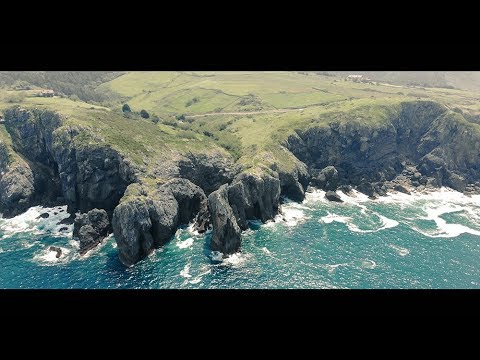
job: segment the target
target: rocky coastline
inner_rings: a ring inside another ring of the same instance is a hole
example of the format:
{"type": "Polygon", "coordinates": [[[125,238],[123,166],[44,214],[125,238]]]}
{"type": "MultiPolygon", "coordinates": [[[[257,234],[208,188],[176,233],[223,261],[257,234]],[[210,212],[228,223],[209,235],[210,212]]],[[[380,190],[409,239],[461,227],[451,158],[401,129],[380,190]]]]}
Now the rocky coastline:
{"type": "Polygon", "coordinates": [[[330,201],[341,201],[337,191],[350,192],[353,188],[374,199],[393,191],[406,193],[444,186],[469,194],[480,193],[480,136],[470,130],[468,121],[434,101],[403,102],[400,110],[386,122],[373,125],[359,121],[345,122],[332,121],[325,126],[314,126],[297,130],[281,145],[296,158],[295,167],[286,169],[276,165],[244,170],[228,156],[201,154],[184,154],[148,173],[119,151],[103,143],[94,145],[80,141],[85,131],[79,127],[65,126],[63,117],[51,111],[15,108],[5,111],[5,126],[12,139],[14,155],[0,142],[0,212],[6,217],[12,217],[35,205],[67,204],[69,213],[78,213],[74,222],[74,238],[79,241],[81,255],[94,248],[112,231],[118,245],[119,259],[128,267],[145,258],[155,249],[169,241],[179,226],[193,222],[197,231],[202,232],[212,228],[210,249],[227,255],[241,250],[241,232],[248,228],[248,220],[268,221],[281,212],[281,196],[301,203],[309,185],[324,190],[330,201]]]}

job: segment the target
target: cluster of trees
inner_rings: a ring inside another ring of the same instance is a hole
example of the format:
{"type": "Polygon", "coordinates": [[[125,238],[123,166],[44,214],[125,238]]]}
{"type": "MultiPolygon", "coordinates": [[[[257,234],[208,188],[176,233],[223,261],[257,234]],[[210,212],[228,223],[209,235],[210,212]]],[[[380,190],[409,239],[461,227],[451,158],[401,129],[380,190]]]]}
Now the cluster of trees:
{"type": "Polygon", "coordinates": [[[144,109],[143,109],[138,113],[133,112],[128,104],[129,103],[126,103],[122,105],[122,111],[126,117],[132,117],[132,115],[138,115],[142,118],[145,119],[149,119],[156,124],[160,121],[159,117],[155,115],[151,115],[144,109]]]}
{"type": "Polygon", "coordinates": [[[58,93],[68,97],[75,96],[84,101],[91,102],[101,102],[106,100],[105,95],[99,93],[95,90],[98,85],[111,80],[121,75],[121,72],[103,71],[78,72],[60,71],[19,71],[7,72],[0,72],[0,86],[7,87],[11,87],[20,90],[27,90],[33,86],[51,89],[58,93]]]}

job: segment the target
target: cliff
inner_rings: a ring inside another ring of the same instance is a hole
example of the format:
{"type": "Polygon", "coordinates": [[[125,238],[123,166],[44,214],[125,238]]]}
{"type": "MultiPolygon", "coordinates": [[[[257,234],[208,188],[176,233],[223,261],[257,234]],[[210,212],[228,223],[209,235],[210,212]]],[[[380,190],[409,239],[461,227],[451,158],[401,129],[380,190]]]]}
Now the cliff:
{"type": "Polygon", "coordinates": [[[212,228],[211,249],[228,255],[241,249],[241,231],[248,229],[248,220],[268,221],[281,211],[281,195],[302,202],[309,184],[329,190],[329,199],[339,200],[334,191],[340,189],[348,191],[352,186],[372,197],[384,195],[389,189],[408,192],[410,188],[448,186],[460,191],[473,192],[480,190],[480,126],[466,120],[462,114],[430,101],[411,101],[379,106],[372,111],[353,110],[325,113],[322,117],[297,124],[272,135],[275,145],[270,144],[254,155],[247,152],[237,161],[227,152],[216,145],[209,136],[193,135],[181,129],[170,130],[147,121],[130,120],[105,110],[89,110],[74,117],[43,109],[12,108],[5,111],[5,133],[0,140],[0,212],[9,218],[35,205],[68,204],[70,213],[81,212],[75,223],[75,236],[79,239],[83,253],[98,244],[109,231],[113,231],[121,260],[127,267],[134,264],[168,241],[180,225],[194,222],[199,232],[212,228]]]}

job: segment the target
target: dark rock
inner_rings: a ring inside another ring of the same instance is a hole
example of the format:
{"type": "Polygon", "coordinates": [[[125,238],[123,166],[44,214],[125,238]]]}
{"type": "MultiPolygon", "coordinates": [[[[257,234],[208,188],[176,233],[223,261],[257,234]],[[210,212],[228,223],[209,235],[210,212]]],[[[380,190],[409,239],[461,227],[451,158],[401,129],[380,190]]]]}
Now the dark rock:
{"type": "Polygon", "coordinates": [[[42,213],[39,215],[39,218],[45,218],[43,219],[48,218],[49,218],[50,214],[46,212],[42,213]]]}
{"type": "Polygon", "coordinates": [[[66,227],[62,227],[58,230],[62,232],[64,231],[68,231],[68,228],[66,227]]]}
{"type": "Polygon", "coordinates": [[[5,217],[13,217],[27,210],[27,209],[35,204],[35,197],[34,176],[31,169],[27,163],[20,160],[17,162],[11,163],[5,171],[4,175],[0,177],[0,207],[1,211],[5,217]]]}
{"type": "Polygon", "coordinates": [[[316,177],[312,179],[312,183],[316,186],[323,190],[328,191],[334,191],[337,189],[339,182],[339,174],[337,170],[334,166],[327,166],[320,171],[316,177]]]}
{"type": "Polygon", "coordinates": [[[370,197],[373,197],[374,195],[374,189],[371,183],[367,182],[362,182],[357,186],[357,190],[362,193],[370,197]]]}
{"type": "Polygon", "coordinates": [[[394,190],[400,192],[407,194],[410,194],[410,191],[402,185],[398,184],[397,184],[395,185],[394,186],[394,190]]]}
{"type": "Polygon", "coordinates": [[[428,178],[425,176],[421,176],[418,180],[419,184],[424,185],[426,185],[428,181],[428,178]]]}
{"type": "Polygon", "coordinates": [[[446,182],[445,180],[446,185],[457,191],[464,192],[466,188],[467,184],[467,183],[464,177],[455,173],[451,172],[449,172],[447,177],[446,182]]]}
{"type": "Polygon", "coordinates": [[[420,186],[420,183],[418,181],[414,180],[411,182],[412,186],[416,187],[420,186]]]}
{"type": "Polygon", "coordinates": [[[287,172],[276,169],[275,166],[273,170],[278,171],[279,179],[280,181],[281,193],[285,196],[294,201],[300,202],[304,200],[305,196],[305,191],[307,188],[310,181],[310,177],[306,165],[296,159],[296,164],[295,168],[291,171],[287,172]]]}
{"type": "Polygon", "coordinates": [[[56,257],[57,259],[61,257],[62,253],[62,251],[60,247],[50,246],[49,249],[49,251],[53,251],[56,252],[56,257]]]}
{"type": "Polygon", "coordinates": [[[52,214],[57,215],[58,215],[58,212],[55,212],[52,214]]]}
{"type": "Polygon", "coordinates": [[[211,214],[213,227],[213,232],[210,247],[212,251],[219,251],[225,254],[229,254],[237,252],[239,250],[241,242],[241,230],[237,223],[233,210],[229,203],[228,186],[226,185],[222,185],[219,190],[213,192],[208,198],[208,206],[211,214]]]}
{"type": "Polygon", "coordinates": [[[251,174],[241,173],[228,187],[228,194],[229,202],[235,215],[237,223],[241,230],[246,230],[248,226],[247,220],[256,219],[266,222],[268,220],[273,219],[278,212],[280,195],[280,183],[279,179],[265,174],[261,176],[251,174]]]}
{"type": "Polygon", "coordinates": [[[341,185],[338,187],[338,191],[339,190],[346,194],[350,194],[351,193],[353,189],[351,185],[341,185]]]}
{"type": "Polygon", "coordinates": [[[211,226],[211,220],[210,213],[208,209],[208,202],[206,198],[200,205],[200,209],[195,219],[195,222],[194,229],[200,233],[202,233],[208,230],[211,226]]]}
{"type": "Polygon", "coordinates": [[[75,219],[76,215],[72,213],[72,214],[69,215],[69,217],[63,219],[57,223],[57,225],[61,225],[61,224],[65,225],[69,225],[74,224],[75,219]]]}
{"type": "Polygon", "coordinates": [[[237,165],[235,165],[232,158],[223,153],[217,153],[197,154],[189,153],[185,159],[180,160],[178,164],[179,172],[179,177],[187,179],[201,188],[207,195],[218,188],[222,185],[231,182],[240,169],[237,165]]]}
{"type": "Polygon", "coordinates": [[[334,191],[327,191],[325,195],[326,198],[330,201],[339,202],[343,202],[343,201],[338,194],[334,191]]]}
{"type": "Polygon", "coordinates": [[[115,209],[112,221],[114,236],[118,245],[119,257],[123,264],[130,266],[149,255],[154,249],[165,244],[175,233],[178,225],[192,221],[199,212],[203,213],[202,218],[206,217],[205,210],[206,197],[202,189],[186,179],[174,179],[164,184],[160,185],[154,190],[148,191],[139,184],[133,184],[128,187],[123,200],[115,209]]]}
{"type": "Polygon", "coordinates": [[[110,223],[106,211],[102,209],[92,209],[87,213],[81,214],[77,216],[74,223],[73,238],[80,240],[80,254],[84,254],[89,250],[98,245],[108,234],[111,229],[110,223]]]}

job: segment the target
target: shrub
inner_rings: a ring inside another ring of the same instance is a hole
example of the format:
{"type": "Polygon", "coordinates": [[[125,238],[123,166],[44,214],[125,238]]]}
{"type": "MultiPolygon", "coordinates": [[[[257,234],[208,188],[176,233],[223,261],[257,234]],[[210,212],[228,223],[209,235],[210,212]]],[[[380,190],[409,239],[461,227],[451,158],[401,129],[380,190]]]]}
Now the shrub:
{"type": "Polygon", "coordinates": [[[148,119],[150,116],[148,112],[146,110],[142,109],[140,112],[140,116],[145,119],[148,119]]]}
{"type": "Polygon", "coordinates": [[[177,115],[176,118],[177,120],[181,121],[185,120],[185,115],[183,114],[179,114],[181,115],[177,115]]]}
{"type": "Polygon", "coordinates": [[[166,119],[162,120],[162,122],[165,126],[166,125],[174,127],[178,127],[176,126],[178,125],[176,121],[172,119],[166,119]]]}
{"type": "Polygon", "coordinates": [[[124,112],[131,112],[130,106],[126,103],[124,105],[123,103],[122,110],[124,112]]]}
{"type": "Polygon", "coordinates": [[[151,118],[151,120],[154,124],[158,124],[160,121],[159,117],[155,115],[154,114],[151,118]]]}
{"type": "Polygon", "coordinates": [[[186,102],[186,107],[188,107],[195,103],[199,102],[201,100],[197,97],[195,97],[191,99],[186,102]]]}

